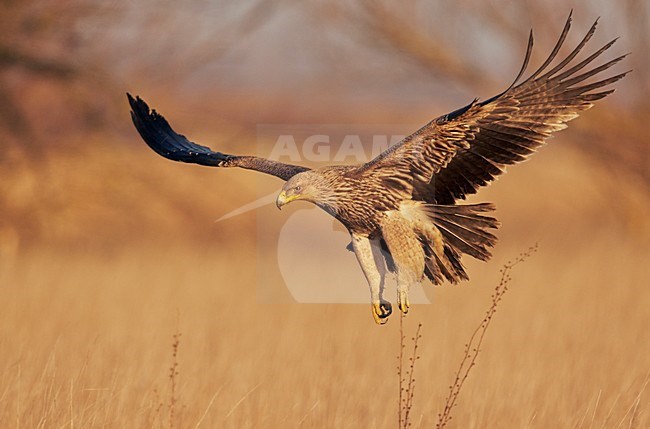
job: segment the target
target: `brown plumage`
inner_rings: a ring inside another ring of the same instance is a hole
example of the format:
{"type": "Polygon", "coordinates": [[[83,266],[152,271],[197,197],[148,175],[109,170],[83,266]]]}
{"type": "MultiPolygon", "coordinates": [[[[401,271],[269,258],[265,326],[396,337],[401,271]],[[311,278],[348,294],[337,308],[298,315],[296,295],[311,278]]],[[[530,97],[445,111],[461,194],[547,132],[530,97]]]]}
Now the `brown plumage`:
{"type": "Polygon", "coordinates": [[[570,15],[559,39],[546,61],[534,72],[520,83],[530,59],[533,41],[531,32],[523,65],[513,84],[503,92],[485,101],[475,100],[460,109],[435,119],[410,136],[366,164],[349,166],[330,166],[313,170],[256,157],[227,155],[193,143],[173,131],[165,119],[147,106],[143,100],[128,95],[134,124],[145,142],[157,153],[172,160],[219,167],[242,167],[273,175],[286,181],[277,200],[278,207],[298,199],[312,202],[339,220],[350,231],[352,248],[370,285],[373,316],[378,323],[384,323],[392,311],[390,303],[383,299],[383,263],[397,274],[399,307],[404,312],[408,311],[408,288],[426,276],[435,284],[469,279],[460,259],[465,254],[486,261],[497,238],[488,230],[498,228],[497,220],[484,214],[494,208],[489,204],[460,205],[456,203],[491,182],[509,165],[525,160],[554,132],[566,128],[566,123],[613,91],[608,86],[625,76],[627,72],[585,83],[623,59],[625,54],[590,69],[591,64],[613,45],[614,41],[608,43],[583,60],[570,65],[595,32],[597,21],[586,35],[566,57],[552,66],[569,32],[571,21],[570,15]]]}

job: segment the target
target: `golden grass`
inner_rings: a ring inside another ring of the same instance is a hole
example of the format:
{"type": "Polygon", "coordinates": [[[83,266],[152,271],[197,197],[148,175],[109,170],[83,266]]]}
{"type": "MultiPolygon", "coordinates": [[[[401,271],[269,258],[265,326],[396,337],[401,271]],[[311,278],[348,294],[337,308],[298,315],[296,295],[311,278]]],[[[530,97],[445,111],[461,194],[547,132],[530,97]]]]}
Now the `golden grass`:
{"type": "MultiPolygon", "coordinates": [[[[165,418],[160,418],[159,403],[168,404],[172,338],[178,318],[182,340],[178,347],[178,372],[174,420],[179,427],[229,427],[296,427],[300,421],[306,427],[394,427],[397,388],[393,370],[398,344],[397,319],[382,328],[374,326],[365,305],[273,305],[256,303],[253,271],[234,261],[246,261],[250,248],[224,250],[184,248],[132,248],[113,256],[40,250],[21,255],[12,267],[3,267],[1,279],[4,310],[0,314],[1,368],[0,417],[3,427],[169,427],[165,418]]],[[[513,288],[485,342],[478,369],[468,381],[454,416],[454,427],[614,427],[634,414],[637,428],[649,425],[647,391],[637,399],[650,369],[648,291],[643,282],[648,269],[630,261],[627,254],[611,250],[607,259],[619,273],[604,274],[595,268],[586,275],[582,265],[596,262],[610,244],[601,242],[588,249],[571,264],[560,264],[557,256],[543,250],[516,273],[513,288]]],[[[498,274],[487,268],[473,273],[477,280],[470,286],[434,290],[435,304],[415,307],[404,323],[411,326],[420,321],[425,327],[419,350],[418,387],[411,421],[424,427],[434,424],[467,338],[483,310],[498,274]]]]}
{"type": "MultiPolygon", "coordinates": [[[[258,304],[255,217],[252,213],[215,225],[213,219],[251,198],[222,183],[223,174],[160,162],[137,174],[129,169],[134,163],[122,155],[95,164],[70,157],[57,166],[53,188],[76,190],[78,197],[62,193],[47,198],[72,198],[76,204],[37,208],[51,217],[50,222],[88,236],[77,247],[46,239],[34,245],[15,244],[0,259],[0,427],[204,427],[290,427],[387,428],[397,425],[398,380],[395,376],[395,357],[399,350],[399,322],[395,317],[383,328],[374,325],[367,305],[258,304]],[[206,188],[217,194],[223,201],[215,203],[206,188]],[[109,246],[99,239],[116,233],[109,246]],[[83,176],[100,182],[74,181],[83,176]],[[137,192],[121,185],[134,182],[137,192]],[[209,240],[196,239],[202,229],[209,240]],[[129,219],[115,221],[125,211],[129,219]],[[89,246],[95,236],[101,244],[89,246]],[[171,383],[170,370],[178,372],[171,383]],[[187,238],[183,226],[193,231],[187,238]]],[[[586,170],[572,159],[548,150],[482,194],[480,200],[497,201],[497,216],[503,223],[492,263],[468,262],[471,281],[459,287],[426,288],[433,305],[415,305],[403,323],[410,333],[422,322],[423,332],[418,347],[417,388],[409,418],[414,427],[432,427],[441,411],[468,338],[482,317],[499,276],[499,267],[536,241],[541,245],[536,256],[517,268],[508,297],[503,301],[487,335],[476,368],[464,386],[449,427],[468,428],[602,428],[650,427],[648,376],[650,369],[650,300],[647,235],[629,229],[609,207],[610,197],[598,193],[586,170]]],[[[316,278],[306,279],[314,287],[328,287],[316,278]]],[[[349,287],[366,289],[364,282],[349,287]]]]}

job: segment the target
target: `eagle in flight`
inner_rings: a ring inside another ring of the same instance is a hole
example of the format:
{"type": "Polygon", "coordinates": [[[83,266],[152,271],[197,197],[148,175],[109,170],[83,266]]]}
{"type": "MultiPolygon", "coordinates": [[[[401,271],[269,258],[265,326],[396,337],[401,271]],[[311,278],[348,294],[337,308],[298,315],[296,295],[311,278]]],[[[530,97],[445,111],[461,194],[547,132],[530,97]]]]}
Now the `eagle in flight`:
{"type": "Polygon", "coordinates": [[[613,91],[609,86],[625,76],[627,72],[604,78],[602,73],[623,59],[623,55],[597,66],[591,66],[616,40],[611,41],[581,61],[573,61],[594,34],[598,20],[566,57],[552,65],[567,37],[571,23],[570,14],[558,41],[548,57],[536,71],[522,80],[531,56],[533,37],[531,31],[523,64],[513,83],[503,92],[484,101],[474,100],[466,106],[435,119],[368,162],[360,165],[338,165],[312,169],[257,157],[224,154],[194,143],[173,130],[163,116],[154,111],[140,98],[127,94],[135,127],[147,145],[160,155],[171,160],[216,167],[240,167],[276,176],[285,182],[276,202],[278,208],[293,201],[304,200],[317,205],[342,223],[351,234],[351,247],[369,284],[372,314],[377,324],[384,324],[392,311],[391,303],[383,298],[384,277],[386,270],[396,273],[398,307],[405,314],[409,308],[408,289],[426,278],[436,285],[446,281],[453,283],[469,279],[461,260],[463,253],[484,261],[491,257],[489,249],[497,242],[490,230],[498,228],[498,222],[485,214],[495,209],[490,203],[463,205],[457,203],[491,182],[509,165],[523,161],[540,147],[551,134],[567,127],[566,123],[613,91]]]}

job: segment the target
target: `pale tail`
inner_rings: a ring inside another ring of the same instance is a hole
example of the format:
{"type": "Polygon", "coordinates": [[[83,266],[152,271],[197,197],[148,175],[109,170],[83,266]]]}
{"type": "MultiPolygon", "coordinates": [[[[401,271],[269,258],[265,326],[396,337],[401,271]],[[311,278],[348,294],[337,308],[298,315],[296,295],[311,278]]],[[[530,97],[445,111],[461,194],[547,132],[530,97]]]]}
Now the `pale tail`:
{"type": "Polygon", "coordinates": [[[482,214],[494,210],[494,205],[487,203],[468,205],[426,205],[421,208],[437,228],[426,228],[419,231],[426,257],[425,275],[435,284],[440,284],[446,279],[453,283],[469,279],[461,262],[462,253],[481,260],[487,260],[492,256],[488,247],[493,247],[498,239],[487,230],[498,228],[499,222],[495,219],[482,214]]]}

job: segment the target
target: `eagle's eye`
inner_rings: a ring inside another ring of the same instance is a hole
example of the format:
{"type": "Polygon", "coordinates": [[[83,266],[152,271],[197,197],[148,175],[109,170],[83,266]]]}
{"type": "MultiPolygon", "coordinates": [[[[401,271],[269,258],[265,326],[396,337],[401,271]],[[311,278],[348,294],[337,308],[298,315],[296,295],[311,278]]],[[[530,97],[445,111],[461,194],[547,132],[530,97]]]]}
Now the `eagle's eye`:
{"type": "Polygon", "coordinates": [[[301,192],[302,189],[300,185],[299,185],[294,188],[296,192],[301,192]]]}

